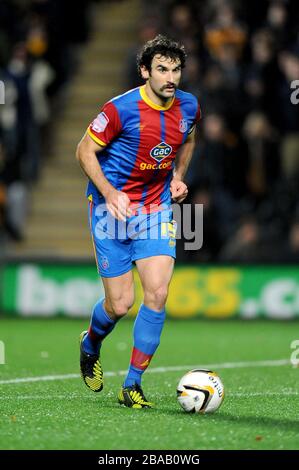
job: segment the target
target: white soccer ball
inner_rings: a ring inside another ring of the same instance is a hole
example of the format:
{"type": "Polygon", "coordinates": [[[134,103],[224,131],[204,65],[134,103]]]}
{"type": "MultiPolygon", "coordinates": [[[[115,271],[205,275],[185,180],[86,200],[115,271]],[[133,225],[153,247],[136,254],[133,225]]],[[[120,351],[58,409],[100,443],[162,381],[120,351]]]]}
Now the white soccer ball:
{"type": "Polygon", "coordinates": [[[177,387],[177,398],[184,411],[192,413],[200,413],[202,414],[215,412],[220,406],[224,398],[224,387],[220,378],[215,372],[202,369],[195,369],[190,371],[182,377],[177,387]]]}

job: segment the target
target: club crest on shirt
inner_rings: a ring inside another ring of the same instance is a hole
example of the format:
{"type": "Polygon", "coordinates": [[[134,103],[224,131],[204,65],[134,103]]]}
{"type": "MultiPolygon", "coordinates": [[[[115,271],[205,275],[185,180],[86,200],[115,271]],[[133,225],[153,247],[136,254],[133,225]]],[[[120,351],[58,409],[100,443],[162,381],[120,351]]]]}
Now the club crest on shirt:
{"type": "Polygon", "coordinates": [[[152,148],[150,152],[150,156],[159,162],[171,154],[172,150],[172,147],[166,143],[164,142],[160,142],[159,144],[152,148]]]}
{"type": "Polygon", "coordinates": [[[106,128],[109,122],[109,118],[107,116],[104,112],[101,112],[92,123],[91,127],[95,132],[100,133],[98,132],[103,132],[106,128]]]}
{"type": "Polygon", "coordinates": [[[179,130],[181,133],[185,133],[186,132],[188,128],[188,124],[186,119],[182,118],[184,119],[180,119],[179,126],[179,130]]]}

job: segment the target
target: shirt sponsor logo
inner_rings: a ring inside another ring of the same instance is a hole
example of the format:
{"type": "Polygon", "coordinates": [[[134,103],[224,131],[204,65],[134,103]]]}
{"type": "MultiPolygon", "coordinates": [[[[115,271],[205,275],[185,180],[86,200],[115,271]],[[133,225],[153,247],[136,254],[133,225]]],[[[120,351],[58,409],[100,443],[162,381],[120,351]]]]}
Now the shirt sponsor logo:
{"type": "Polygon", "coordinates": [[[92,123],[91,127],[94,131],[98,133],[103,132],[106,128],[109,122],[109,118],[107,116],[104,112],[101,112],[92,123]]]}
{"type": "Polygon", "coordinates": [[[172,165],[172,161],[167,161],[169,162],[157,163],[146,163],[144,162],[140,163],[140,167],[139,165],[140,170],[149,170],[164,169],[168,168],[171,169],[172,165]]]}
{"type": "Polygon", "coordinates": [[[156,146],[152,148],[150,152],[150,156],[159,162],[168,156],[172,153],[172,147],[166,143],[165,142],[161,142],[156,146]]]}
{"type": "Polygon", "coordinates": [[[187,119],[180,119],[179,126],[179,130],[181,133],[185,133],[186,132],[188,128],[188,124],[186,120],[187,119]]]}

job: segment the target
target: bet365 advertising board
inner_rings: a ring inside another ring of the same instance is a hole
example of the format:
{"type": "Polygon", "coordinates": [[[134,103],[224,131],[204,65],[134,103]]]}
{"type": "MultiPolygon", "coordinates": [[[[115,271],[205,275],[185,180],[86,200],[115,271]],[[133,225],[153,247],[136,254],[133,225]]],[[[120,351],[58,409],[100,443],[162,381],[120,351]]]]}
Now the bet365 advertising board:
{"type": "MultiPolygon", "coordinates": [[[[259,318],[286,319],[299,318],[299,266],[195,266],[177,265],[171,283],[167,305],[167,312],[170,317],[179,318],[205,317],[210,318],[229,318],[237,316],[245,318],[259,318]]],[[[93,264],[27,264],[16,264],[10,263],[5,266],[2,274],[1,311],[8,315],[35,316],[48,316],[63,315],[73,317],[89,316],[93,305],[103,294],[103,286],[93,264]]],[[[139,305],[142,301],[142,291],[138,276],[135,271],[136,300],[131,312],[132,316],[136,315],[139,305]]]]}

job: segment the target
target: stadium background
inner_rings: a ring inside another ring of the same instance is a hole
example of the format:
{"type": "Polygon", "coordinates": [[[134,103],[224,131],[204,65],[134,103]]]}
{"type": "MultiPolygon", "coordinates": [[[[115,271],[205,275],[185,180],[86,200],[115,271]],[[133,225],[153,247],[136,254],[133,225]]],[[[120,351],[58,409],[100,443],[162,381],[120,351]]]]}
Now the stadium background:
{"type": "MultiPolygon", "coordinates": [[[[0,79],[5,83],[5,104],[0,105],[0,337],[5,346],[6,363],[1,365],[0,388],[7,386],[5,381],[19,377],[76,371],[74,341],[103,288],[96,273],[87,222],[87,207],[84,193],[86,181],[74,158],[75,148],[85,129],[103,103],[115,95],[140,84],[136,71],[135,58],[140,45],[161,31],[184,42],[188,56],[181,87],[199,97],[204,115],[198,129],[196,150],[187,178],[190,190],[187,202],[204,204],[203,247],[198,251],[184,251],[183,241],[178,241],[178,259],[167,305],[168,318],[182,319],[169,324],[174,343],[166,334],[157,366],[181,367],[164,387],[174,386],[187,364],[221,364],[242,361],[287,360],[291,355],[290,343],[298,337],[299,293],[299,213],[298,194],[299,172],[299,105],[291,102],[291,83],[299,78],[298,2],[294,0],[216,0],[175,2],[167,0],[126,0],[73,2],[71,8],[66,0],[1,0],[0,5],[0,79]],[[64,368],[60,363],[60,340],[68,350],[64,368]],[[34,354],[40,354],[36,363],[34,354]]],[[[241,420],[240,435],[259,434],[251,440],[221,441],[220,448],[272,448],[297,448],[291,409],[284,409],[279,422],[271,414],[281,403],[273,396],[268,411],[262,410],[261,428],[269,429],[280,424],[285,432],[285,441],[271,435],[265,445],[253,421],[241,420]]],[[[44,440],[33,436],[23,444],[21,434],[4,431],[1,448],[99,448],[99,443],[88,441],[84,446],[80,438],[57,442],[49,432],[44,440]]],[[[127,319],[115,342],[115,351],[126,356],[122,365],[116,357],[110,367],[113,371],[125,368],[129,355],[131,322],[127,319]]],[[[282,389],[282,374],[288,377],[287,389],[283,388],[284,400],[295,399],[293,369],[288,365],[287,371],[270,375],[265,387],[282,389]]],[[[258,376],[268,376],[261,364],[261,372],[244,370],[239,389],[240,397],[249,377],[258,394],[258,376]]],[[[198,441],[162,440],[159,448],[198,448],[198,441]]],[[[137,280],[136,303],[130,315],[136,314],[143,293],[137,280]]],[[[217,448],[216,443],[208,440],[208,431],[202,441],[203,448],[217,448]]],[[[228,399],[226,425],[230,425],[232,405],[228,399]]],[[[255,406],[253,394],[248,400],[246,411],[255,406]]],[[[129,441],[126,448],[140,448],[137,441],[129,441]]],[[[211,420],[211,435],[220,423],[211,420]]],[[[14,424],[16,415],[10,410],[7,415],[14,424]]],[[[226,372],[228,385],[236,380],[226,372]]],[[[180,421],[181,434],[189,425],[180,421]]],[[[79,384],[70,392],[75,398],[79,384]]],[[[43,393],[40,383],[34,392],[43,393]]],[[[148,442],[141,448],[151,448],[148,442]]]]}

